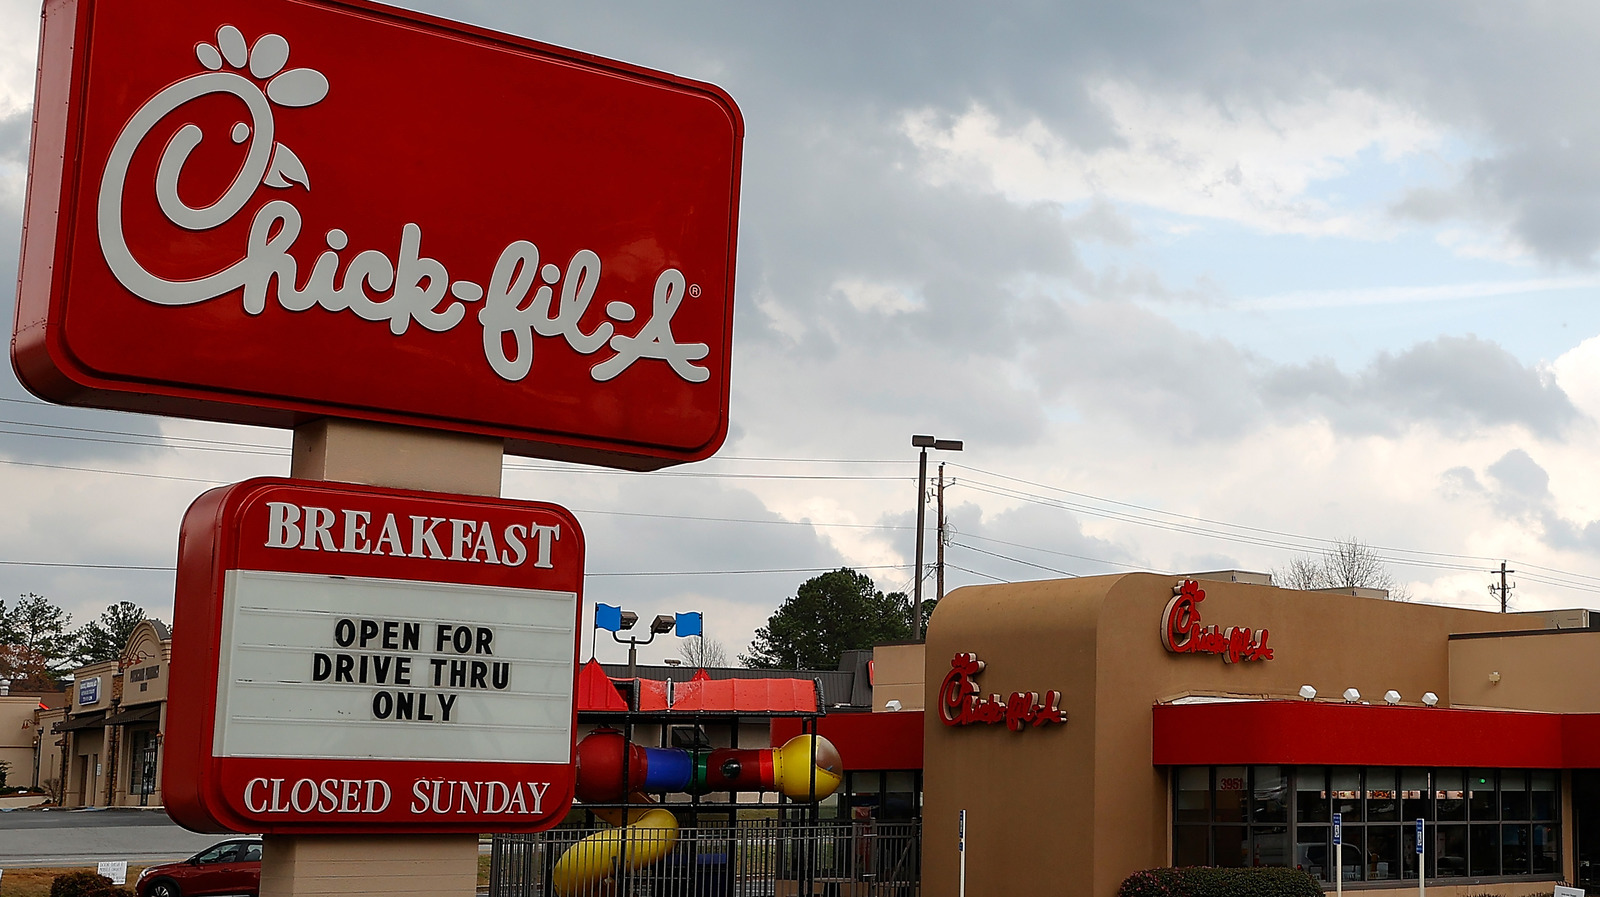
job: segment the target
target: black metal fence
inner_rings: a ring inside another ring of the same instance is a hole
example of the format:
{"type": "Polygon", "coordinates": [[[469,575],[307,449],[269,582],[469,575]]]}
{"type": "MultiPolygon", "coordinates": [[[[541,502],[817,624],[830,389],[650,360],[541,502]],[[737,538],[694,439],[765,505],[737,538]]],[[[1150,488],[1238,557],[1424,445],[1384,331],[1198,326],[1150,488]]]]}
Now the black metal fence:
{"type": "Polygon", "coordinates": [[[920,879],[920,822],[854,822],[794,824],[777,820],[742,820],[735,825],[697,828],[559,829],[532,835],[494,835],[488,893],[493,897],[797,897],[917,897],[920,879]]]}

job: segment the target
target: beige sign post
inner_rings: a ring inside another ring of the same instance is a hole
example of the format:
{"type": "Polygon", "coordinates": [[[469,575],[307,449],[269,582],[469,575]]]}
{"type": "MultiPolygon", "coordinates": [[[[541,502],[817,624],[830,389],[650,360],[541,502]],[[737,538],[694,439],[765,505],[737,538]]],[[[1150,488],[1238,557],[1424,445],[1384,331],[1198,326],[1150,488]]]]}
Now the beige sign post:
{"type": "MultiPolygon", "coordinates": [[[[466,897],[476,894],[479,842],[477,835],[446,834],[442,835],[345,835],[329,836],[269,835],[264,839],[260,897],[302,897],[421,894],[466,897]]],[[[497,439],[326,418],[295,429],[291,473],[292,477],[475,495],[500,496],[502,447],[497,439]]]]}

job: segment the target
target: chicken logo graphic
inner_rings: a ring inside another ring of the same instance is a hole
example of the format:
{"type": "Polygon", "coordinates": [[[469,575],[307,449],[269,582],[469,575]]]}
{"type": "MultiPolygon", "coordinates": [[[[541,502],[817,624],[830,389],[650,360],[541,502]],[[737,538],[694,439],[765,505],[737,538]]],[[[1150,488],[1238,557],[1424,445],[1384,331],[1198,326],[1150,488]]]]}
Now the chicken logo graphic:
{"type": "Polygon", "coordinates": [[[194,51],[203,71],[173,83],[145,102],[120,130],[101,179],[97,205],[97,230],[102,253],[115,278],[139,299],[161,306],[190,306],[237,293],[248,316],[262,315],[271,300],[288,312],[348,312],[370,322],[386,322],[393,337],[406,336],[413,323],[427,331],[445,333],[472,317],[482,327],[484,360],[499,378],[517,383],[533,371],[536,337],[563,338],[572,351],[589,356],[610,349],[588,369],[593,381],[613,380],[642,358],[659,360],[686,383],[705,383],[711,372],[697,363],[710,352],[707,343],[678,343],[671,322],[683,302],[702,293],[676,267],[660,271],[646,306],[648,315],[632,334],[620,332],[641,315],[634,302],[616,298],[603,306],[605,321],[581,324],[599,289],[602,259],[590,249],[577,250],[564,267],[542,257],[536,243],[517,239],[504,247],[485,282],[451,278],[445,263],[422,254],[423,225],[405,222],[394,254],[370,248],[342,257],[351,240],[342,228],[331,228],[322,236],[326,244],[306,273],[291,250],[301,235],[303,220],[293,198],[314,183],[301,159],[276,137],[275,112],[313,106],[329,95],[329,79],[312,67],[289,68],[290,44],[285,37],[269,32],[249,44],[239,28],[226,24],[217,31],[215,43],[199,42],[194,51]],[[134,156],[160,123],[197,100],[219,93],[242,101],[250,118],[234,123],[225,137],[209,135],[196,123],[183,124],[161,150],[153,188],[163,218],[178,228],[196,233],[216,229],[242,213],[263,187],[279,195],[255,209],[242,259],[199,277],[170,278],[151,271],[128,246],[123,210],[134,156]],[[221,196],[209,205],[194,208],[179,195],[179,179],[192,153],[207,139],[245,145],[245,159],[221,196]]]}

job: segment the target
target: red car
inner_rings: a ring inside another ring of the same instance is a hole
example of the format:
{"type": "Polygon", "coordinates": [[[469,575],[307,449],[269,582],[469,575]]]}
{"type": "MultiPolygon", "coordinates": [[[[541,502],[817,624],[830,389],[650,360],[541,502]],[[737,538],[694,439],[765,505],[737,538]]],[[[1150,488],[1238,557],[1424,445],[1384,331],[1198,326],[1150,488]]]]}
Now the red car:
{"type": "Polygon", "coordinates": [[[217,843],[184,861],[150,866],[141,873],[135,885],[137,897],[186,897],[204,895],[246,895],[257,897],[259,890],[262,841],[258,838],[237,838],[217,843]]]}

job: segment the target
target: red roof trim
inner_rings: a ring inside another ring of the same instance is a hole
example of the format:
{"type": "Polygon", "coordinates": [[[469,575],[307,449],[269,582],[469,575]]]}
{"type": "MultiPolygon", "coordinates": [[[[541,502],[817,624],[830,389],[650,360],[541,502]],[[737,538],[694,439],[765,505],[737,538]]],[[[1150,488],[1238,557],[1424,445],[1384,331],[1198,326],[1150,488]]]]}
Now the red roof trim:
{"type": "Polygon", "coordinates": [[[1286,701],[1255,701],[1154,706],[1152,757],[1154,765],[1287,764],[1589,768],[1600,766],[1600,714],[1564,714],[1286,701]]]}

